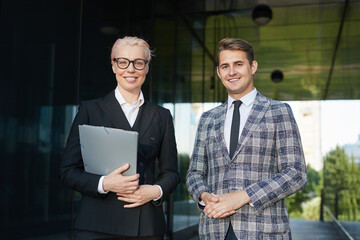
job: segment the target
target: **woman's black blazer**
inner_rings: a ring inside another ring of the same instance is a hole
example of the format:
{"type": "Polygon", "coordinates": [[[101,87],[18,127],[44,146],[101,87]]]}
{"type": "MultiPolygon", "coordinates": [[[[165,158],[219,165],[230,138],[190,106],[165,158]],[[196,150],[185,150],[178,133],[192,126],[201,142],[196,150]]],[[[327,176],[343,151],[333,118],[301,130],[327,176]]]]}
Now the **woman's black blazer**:
{"type": "Polygon", "coordinates": [[[179,176],[177,166],[177,153],[172,116],[168,110],[159,106],[150,103],[146,101],[140,108],[137,118],[132,128],[129,124],[115,96],[115,92],[113,91],[103,98],[83,102],[80,106],[70,131],[60,168],[60,178],[65,185],[82,194],[74,228],[79,229],[126,236],[147,236],[162,235],[167,231],[161,202],[168,198],[179,182],[179,176]],[[122,206],[127,203],[117,200],[116,193],[100,194],[97,191],[100,175],[92,174],[85,172],[81,155],[78,126],[83,124],[108,127],[138,131],[138,151],[137,168],[140,175],[140,184],[156,184],[162,187],[163,193],[162,198],[155,202],[153,201],[139,207],[126,209],[122,206]]]}

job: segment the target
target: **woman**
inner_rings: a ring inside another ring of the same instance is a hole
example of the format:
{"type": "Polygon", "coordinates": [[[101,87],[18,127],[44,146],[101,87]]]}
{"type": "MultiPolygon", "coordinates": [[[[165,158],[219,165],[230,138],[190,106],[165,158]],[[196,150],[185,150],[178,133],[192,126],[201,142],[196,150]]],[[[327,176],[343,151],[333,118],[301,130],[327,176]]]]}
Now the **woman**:
{"type": "Polygon", "coordinates": [[[177,153],[172,118],[168,110],[145,101],[141,89],[149,69],[149,63],[151,59],[151,52],[147,43],[142,39],[134,37],[123,37],[114,43],[111,54],[111,65],[117,81],[116,89],[103,98],[83,102],[74,120],[68,139],[60,169],[60,176],[65,185],[82,194],[79,210],[75,221],[72,239],[163,239],[166,228],[162,203],[175,188],[179,181],[179,176],[177,168],[177,153]],[[110,127],[139,132],[138,144],[137,174],[132,176],[122,176],[122,173],[130,166],[126,163],[106,176],[102,176],[85,172],[81,155],[78,126],[82,124],[110,127]]]}

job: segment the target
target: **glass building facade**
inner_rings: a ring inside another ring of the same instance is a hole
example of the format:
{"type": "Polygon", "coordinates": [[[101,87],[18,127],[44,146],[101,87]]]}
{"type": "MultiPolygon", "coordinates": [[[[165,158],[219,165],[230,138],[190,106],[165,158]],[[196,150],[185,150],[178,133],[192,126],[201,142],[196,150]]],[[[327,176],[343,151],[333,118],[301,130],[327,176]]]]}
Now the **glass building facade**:
{"type": "MultiPolygon", "coordinates": [[[[197,224],[198,213],[187,192],[184,180],[190,157],[192,144],[195,132],[195,115],[190,118],[191,109],[199,109],[202,105],[190,106],[194,98],[191,71],[192,65],[191,61],[193,40],[190,32],[179,24],[179,19],[172,1],[140,1],[61,1],[57,0],[41,1],[21,1],[2,0],[1,4],[0,73],[1,82],[0,133],[0,148],[2,171],[1,178],[2,189],[0,222],[2,239],[29,239],[44,236],[49,240],[58,233],[70,239],[70,231],[77,209],[80,194],[64,187],[59,179],[59,166],[71,124],[81,101],[101,97],[116,88],[116,80],[112,72],[110,62],[110,50],[117,37],[133,35],[143,38],[149,42],[156,56],[152,60],[149,73],[142,89],[146,99],[170,109],[175,121],[177,135],[182,125],[193,126],[185,135],[186,142],[177,137],[178,145],[183,147],[179,154],[179,167],[181,174],[181,183],[169,202],[164,205],[169,227],[169,238],[180,231],[197,224]]],[[[199,83],[195,91],[203,91],[199,83]]],[[[199,52],[201,60],[201,47],[196,47],[199,52]]]]}

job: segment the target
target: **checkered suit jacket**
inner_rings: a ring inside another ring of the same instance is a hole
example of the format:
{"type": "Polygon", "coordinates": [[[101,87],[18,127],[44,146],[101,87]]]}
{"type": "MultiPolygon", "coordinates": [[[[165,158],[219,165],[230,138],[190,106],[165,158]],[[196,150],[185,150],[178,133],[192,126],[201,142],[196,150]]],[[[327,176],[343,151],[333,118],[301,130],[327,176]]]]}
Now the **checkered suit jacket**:
{"type": "Polygon", "coordinates": [[[199,228],[200,239],[224,239],[231,221],[235,233],[238,239],[291,239],[288,213],[284,198],[302,189],[306,184],[306,166],[299,132],[290,107],[286,104],[268,98],[258,93],[246,123],[240,137],[233,159],[230,159],[224,138],[224,124],[227,108],[227,102],[203,114],[199,123],[193,154],[186,179],[188,190],[194,201],[198,203],[201,193],[205,191],[217,194],[222,194],[245,189],[251,199],[254,206],[246,205],[239,209],[236,214],[223,219],[209,219],[201,209],[199,228]]]}

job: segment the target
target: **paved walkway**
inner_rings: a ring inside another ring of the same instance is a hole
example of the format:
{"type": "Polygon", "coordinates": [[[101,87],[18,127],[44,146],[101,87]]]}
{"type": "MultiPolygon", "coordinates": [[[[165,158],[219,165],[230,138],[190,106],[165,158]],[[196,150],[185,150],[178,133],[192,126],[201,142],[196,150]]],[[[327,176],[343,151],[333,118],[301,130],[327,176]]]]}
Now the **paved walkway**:
{"type": "Polygon", "coordinates": [[[360,240],[360,222],[341,222],[341,223],[351,236],[356,240],[360,240]]]}
{"type": "MultiPolygon", "coordinates": [[[[308,221],[304,220],[290,220],[290,225],[292,233],[293,240],[342,240],[346,239],[338,230],[337,226],[332,222],[308,221]]],[[[351,235],[355,240],[360,240],[360,222],[342,222],[344,227],[351,235]]],[[[63,233],[63,234],[33,238],[29,238],[26,240],[69,240],[69,233],[63,233]]],[[[197,234],[196,229],[191,229],[193,237],[183,240],[199,240],[197,234]]],[[[194,224],[195,219],[189,218],[184,218],[183,221],[188,221],[187,224],[194,224]]]]}
{"type": "Polygon", "coordinates": [[[303,220],[290,220],[290,226],[292,233],[293,240],[341,240],[345,239],[341,235],[337,233],[337,229],[332,222],[311,221],[303,220]]]}
{"type": "MultiPolygon", "coordinates": [[[[340,233],[338,233],[337,229],[332,222],[309,221],[305,220],[290,220],[290,226],[292,233],[293,240],[342,240],[347,239],[340,233]]],[[[344,226],[355,240],[360,240],[360,222],[346,222],[342,224],[345,225],[344,226]]],[[[198,240],[200,239],[196,236],[188,240],[198,240]]]]}

